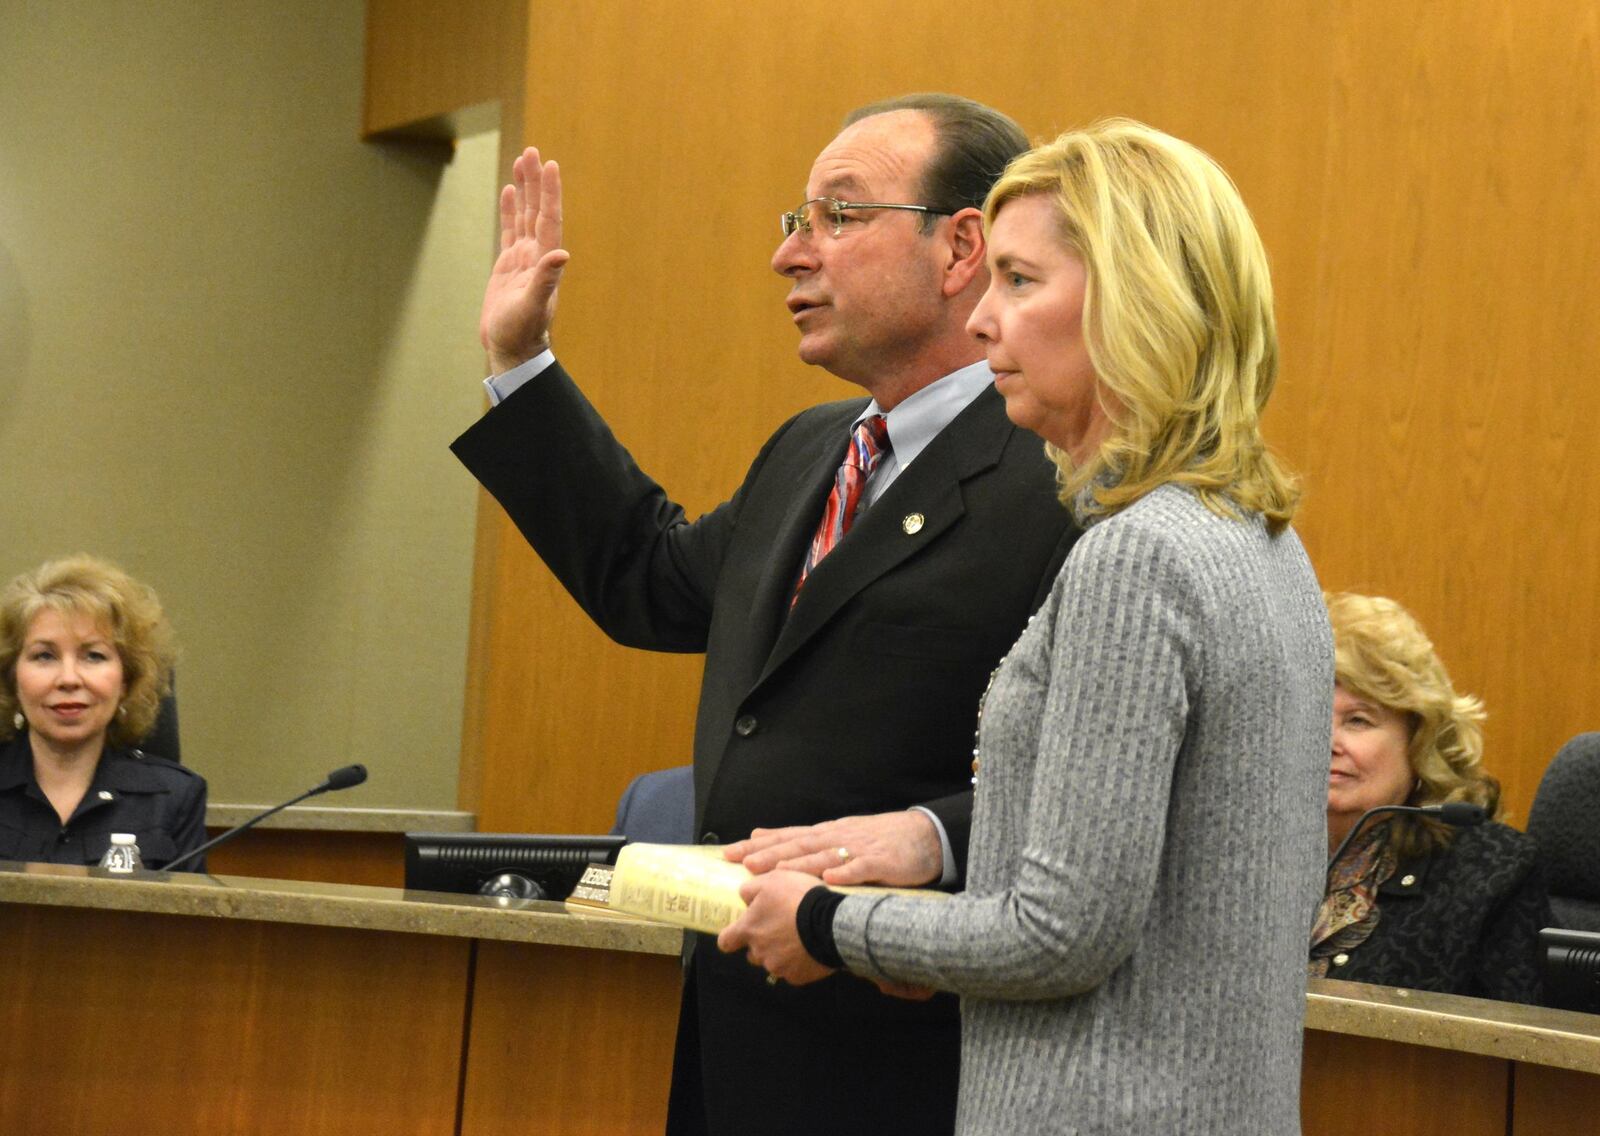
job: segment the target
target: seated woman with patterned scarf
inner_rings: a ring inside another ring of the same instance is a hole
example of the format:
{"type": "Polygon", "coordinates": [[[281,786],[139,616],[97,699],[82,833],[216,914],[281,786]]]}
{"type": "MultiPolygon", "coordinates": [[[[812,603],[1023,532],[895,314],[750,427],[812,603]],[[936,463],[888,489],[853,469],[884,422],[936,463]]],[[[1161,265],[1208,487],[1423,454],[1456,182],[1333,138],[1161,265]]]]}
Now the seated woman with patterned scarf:
{"type": "Polygon", "coordinates": [[[1527,1003],[1539,1000],[1538,930],[1550,922],[1545,883],[1533,840],[1502,823],[1499,783],[1481,768],[1483,707],[1475,697],[1457,694],[1427,635],[1414,618],[1393,600],[1346,594],[1327,597],[1335,641],[1336,680],[1327,814],[1330,855],[1367,810],[1386,805],[1422,806],[1464,801],[1484,807],[1490,823],[1455,829],[1428,818],[1404,814],[1381,815],[1363,827],[1329,870],[1327,888],[1311,934],[1310,975],[1527,1003]]]}

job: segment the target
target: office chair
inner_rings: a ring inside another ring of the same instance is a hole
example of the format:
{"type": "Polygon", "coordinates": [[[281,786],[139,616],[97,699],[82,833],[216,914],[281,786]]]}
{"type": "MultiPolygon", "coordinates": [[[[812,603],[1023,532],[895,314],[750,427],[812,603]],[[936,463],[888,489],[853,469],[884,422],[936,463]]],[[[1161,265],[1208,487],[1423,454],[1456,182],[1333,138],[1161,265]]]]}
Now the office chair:
{"type": "Polygon", "coordinates": [[[150,731],[134,747],[149,755],[161,757],[181,764],[181,751],[179,739],[179,724],[176,700],[176,682],[174,674],[171,688],[168,694],[162,698],[156,720],[150,731]]]}
{"type": "Polygon", "coordinates": [[[620,798],[612,835],[621,835],[638,842],[679,844],[694,843],[694,787],[692,766],[686,765],[640,775],[632,780],[620,798]]]}
{"type": "Polygon", "coordinates": [[[1543,775],[1528,818],[1527,832],[1538,841],[1549,873],[1551,907],[1559,926],[1600,932],[1600,731],[1576,735],[1557,752],[1543,775]]]}

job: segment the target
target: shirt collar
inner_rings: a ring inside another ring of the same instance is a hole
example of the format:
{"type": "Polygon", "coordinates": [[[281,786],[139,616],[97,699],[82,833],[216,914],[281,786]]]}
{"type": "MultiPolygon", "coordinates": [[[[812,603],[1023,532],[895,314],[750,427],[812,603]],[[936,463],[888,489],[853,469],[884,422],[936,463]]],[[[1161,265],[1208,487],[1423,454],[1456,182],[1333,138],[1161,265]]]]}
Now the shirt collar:
{"type": "Polygon", "coordinates": [[[885,414],[892,453],[901,469],[910,464],[923,448],[992,383],[994,377],[985,361],[979,361],[950,373],[912,394],[885,413],[874,398],[852,424],[852,430],[863,420],[875,414],[885,414]]]}
{"type": "MultiPolygon", "coordinates": [[[[103,751],[85,797],[86,801],[94,800],[101,789],[123,792],[159,792],[162,788],[161,779],[131,752],[118,750],[108,745],[103,751]]],[[[33,771],[32,756],[26,733],[20,732],[0,747],[0,791],[10,791],[36,784],[33,771]]]]}

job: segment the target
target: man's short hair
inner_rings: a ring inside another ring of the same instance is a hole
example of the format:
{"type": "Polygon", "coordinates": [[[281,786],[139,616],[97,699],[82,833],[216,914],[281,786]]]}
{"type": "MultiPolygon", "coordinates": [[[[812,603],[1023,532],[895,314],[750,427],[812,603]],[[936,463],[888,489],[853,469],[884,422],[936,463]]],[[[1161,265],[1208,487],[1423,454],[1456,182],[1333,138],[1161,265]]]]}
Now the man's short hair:
{"type": "Polygon", "coordinates": [[[842,123],[846,127],[868,117],[907,109],[927,114],[935,129],[939,146],[924,175],[921,204],[952,214],[964,208],[982,208],[987,194],[1012,159],[1029,149],[1028,137],[1013,119],[992,108],[962,96],[931,92],[910,94],[871,103],[851,111],[842,123]]]}

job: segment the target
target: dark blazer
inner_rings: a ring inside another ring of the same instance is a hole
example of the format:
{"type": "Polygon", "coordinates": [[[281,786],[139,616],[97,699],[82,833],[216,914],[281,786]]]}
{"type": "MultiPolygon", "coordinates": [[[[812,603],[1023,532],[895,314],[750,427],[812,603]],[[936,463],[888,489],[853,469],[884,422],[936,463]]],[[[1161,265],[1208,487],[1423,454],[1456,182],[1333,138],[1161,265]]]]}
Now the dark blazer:
{"type": "MultiPolygon", "coordinates": [[[[976,705],[990,673],[1047,592],[1078,531],[1056,498],[1054,472],[1035,436],[1011,426],[998,393],[989,388],[921,452],[812,574],[791,612],[789,598],[863,399],[818,406],[791,418],[767,441],[732,499],[693,522],[635,464],[565,373],[557,365],[519,390],[455,441],[454,452],[494,496],[583,609],[614,639],[631,647],[707,653],[694,742],[696,832],[703,841],[732,842],[759,826],[804,824],[925,804],[941,818],[964,864],[976,705]]],[[[953,1122],[958,1019],[953,998],[914,1003],[888,998],[865,982],[843,975],[803,989],[768,986],[742,957],[722,956],[708,938],[697,944],[692,968],[713,1131],[743,1131],[760,1115],[767,1132],[948,1131],[953,1122]],[[814,1100],[803,1116],[774,1114],[773,1101],[814,1100]]]]}
{"type": "Polygon", "coordinates": [[[1504,825],[1494,823],[1460,831],[1447,851],[1402,862],[1378,892],[1379,921],[1371,936],[1357,948],[1331,959],[1327,977],[1354,981],[1532,1004],[1540,998],[1538,930],[1551,924],[1544,873],[1534,840],[1504,825]]]}
{"type": "MultiPolygon", "coordinates": [[[[174,762],[137,751],[107,748],[101,756],[88,792],[64,826],[37,783],[26,733],[19,733],[0,747],[0,859],[51,863],[97,865],[115,832],[134,833],[146,868],[157,869],[205,842],[206,782],[197,773],[174,762]]],[[[203,856],[184,870],[205,871],[203,856]]]]}

